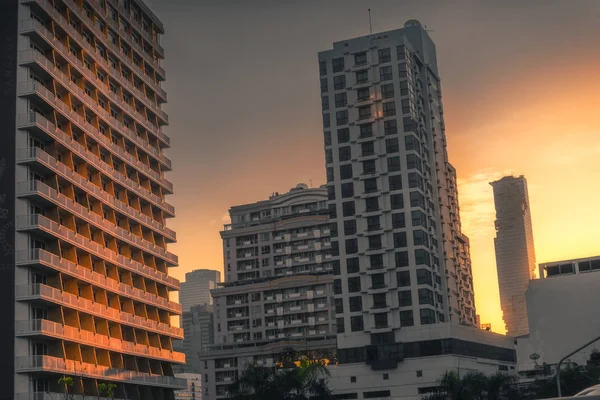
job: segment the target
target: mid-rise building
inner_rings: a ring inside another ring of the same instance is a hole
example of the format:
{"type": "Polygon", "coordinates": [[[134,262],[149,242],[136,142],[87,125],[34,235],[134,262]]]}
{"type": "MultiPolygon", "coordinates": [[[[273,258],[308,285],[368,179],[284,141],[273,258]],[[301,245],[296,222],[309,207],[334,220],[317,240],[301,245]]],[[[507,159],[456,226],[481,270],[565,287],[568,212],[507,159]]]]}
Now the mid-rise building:
{"type": "MultiPolygon", "coordinates": [[[[530,370],[543,363],[550,365],[557,364],[560,359],[579,347],[592,340],[600,335],[600,320],[591,316],[595,309],[595,305],[600,303],[600,256],[544,263],[539,265],[539,279],[530,280],[526,295],[529,335],[518,339],[517,344],[518,365],[520,370],[530,370]],[[535,353],[540,359],[531,359],[530,356],[535,353]]],[[[593,353],[600,349],[600,340],[570,357],[571,361],[583,365],[589,360],[593,353]]]]}
{"type": "Polygon", "coordinates": [[[278,361],[277,354],[284,349],[293,348],[302,352],[320,351],[334,352],[335,346],[335,321],[330,313],[333,308],[331,246],[325,188],[310,188],[302,183],[284,194],[275,193],[269,199],[252,204],[231,207],[231,223],[222,231],[226,282],[211,292],[214,299],[215,317],[215,345],[206,350],[201,358],[205,376],[205,398],[227,398],[227,388],[248,363],[272,365],[278,361]]]}
{"type": "Polygon", "coordinates": [[[195,373],[180,373],[175,375],[177,378],[185,380],[187,384],[187,388],[175,392],[175,400],[202,400],[202,375],[195,373]]]}
{"type": "Polygon", "coordinates": [[[494,240],[501,307],[508,336],[520,336],[528,334],[527,308],[525,296],[530,279],[535,279],[535,270],[536,266],[530,206],[527,187],[527,182],[524,176],[515,177],[507,176],[492,183],[496,213],[496,236],[494,240]]]}
{"type": "Polygon", "coordinates": [[[0,330],[2,343],[0,399],[61,399],[66,391],[85,399],[104,395],[99,383],[116,383],[115,399],[172,399],[174,390],[185,384],[173,376],[173,365],[185,363],[184,354],[173,351],[172,340],[182,338],[183,330],[170,324],[171,317],[181,314],[181,306],[169,298],[179,287],[179,282],[169,275],[169,268],[177,265],[177,257],[166,249],[177,237],[165,224],[175,213],[167,198],[174,188],[164,175],[172,166],[164,151],[171,143],[163,128],[169,121],[161,106],[167,99],[161,84],[166,75],[161,63],[164,53],[160,41],[164,26],[141,0],[115,1],[75,0],[4,0],[0,14],[0,63],[3,69],[0,86],[0,296],[4,324],[0,330]],[[61,377],[73,378],[70,385],[58,384],[61,377]]]}
{"type": "Polygon", "coordinates": [[[216,288],[218,283],[221,282],[221,275],[220,271],[207,269],[199,269],[186,273],[184,282],[181,282],[181,288],[179,296],[180,303],[184,312],[189,311],[192,306],[199,305],[212,305],[213,301],[210,292],[211,290],[216,288]]]}
{"type": "Polygon", "coordinates": [[[184,331],[184,340],[179,344],[186,356],[186,363],[183,367],[183,371],[193,373],[199,373],[201,370],[199,355],[203,349],[215,343],[214,340],[214,310],[212,305],[200,305],[192,306],[189,311],[184,311],[181,318],[181,325],[184,331]]]}

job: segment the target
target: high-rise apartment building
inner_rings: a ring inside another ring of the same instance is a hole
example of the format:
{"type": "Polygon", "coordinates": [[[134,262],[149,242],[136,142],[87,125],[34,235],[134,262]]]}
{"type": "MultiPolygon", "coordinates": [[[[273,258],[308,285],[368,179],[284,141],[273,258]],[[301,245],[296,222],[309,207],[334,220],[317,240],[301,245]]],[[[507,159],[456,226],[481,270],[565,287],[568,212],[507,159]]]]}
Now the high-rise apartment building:
{"type": "MultiPolygon", "coordinates": [[[[418,21],[411,20],[401,29],[335,42],[333,48],[318,54],[326,165],[328,204],[330,209],[337,340],[337,366],[332,369],[332,387],[344,398],[398,398],[402,396],[417,398],[462,356],[468,355],[488,360],[490,365],[514,362],[514,351],[509,341],[502,337],[477,329],[468,239],[461,231],[455,170],[448,160],[440,83],[434,43],[418,21]]],[[[493,371],[472,358],[473,363],[461,367],[493,371]]]]}
{"type": "Polygon", "coordinates": [[[331,313],[333,307],[331,245],[328,219],[327,192],[325,188],[310,188],[301,184],[284,194],[276,193],[267,200],[251,204],[231,207],[231,222],[222,233],[226,282],[212,292],[214,302],[215,344],[200,358],[205,368],[204,394],[206,399],[227,398],[227,388],[249,362],[272,366],[278,362],[278,354],[291,347],[303,352],[332,352],[335,348],[335,323],[331,313]]]}
{"type": "Polygon", "coordinates": [[[186,356],[186,363],[183,367],[183,371],[188,372],[199,373],[201,369],[199,358],[199,354],[207,347],[214,344],[214,313],[213,306],[204,304],[192,306],[189,311],[183,311],[181,318],[181,326],[184,331],[184,340],[179,344],[186,356]]]}
{"type": "Polygon", "coordinates": [[[173,377],[173,364],[184,363],[185,355],[173,351],[171,340],[182,337],[182,330],[170,324],[171,317],[181,313],[181,306],[170,300],[170,294],[179,289],[179,282],[168,274],[168,268],[177,265],[177,257],[167,250],[167,244],[175,241],[175,232],[166,226],[167,219],[174,216],[174,208],[165,199],[174,189],[163,173],[171,169],[171,163],[163,151],[171,142],[162,129],[169,120],[160,105],[166,102],[166,93],[160,86],[166,75],[160,62],[164,53],[159,41],[163,25],[141,0],[6,0],[0,13],[2,79],[0,83],[0,273],[3,326],[0,331],[4,354],[0,361],[0,399],[59,399],[66,393],[96,397],[104,394],[98,384],[108,382],[116,384],[115,399],[173,399],[173,390],[185,386],[185,382],[173,377]],[[60,377],[70,377],[69,384],[58,383],[60,377]]]}
{"type": "Polygon", "coordinates": [[[524,176],[515,177],[507,176],[492,183],[496,213],[496,236],[494,240],[501,307],[508,336],[521,336],[528,334],[527,304],[525,296],[530,280],[535,278],[536,263],[530,207],[526,180],[524,176]]]}
{"type": "Polygon", "coordinates": [[[186,273],[184,282],[181,282],[181,287],[179,295],[180,303],[184,312],[189,311],[192,306],[199,305],[213,305],[213,300],[210,293],[210,290],[215,289],[217,285],[221,280],[221,275],[220,271],[205,269],[199,269],[186,273]]]}

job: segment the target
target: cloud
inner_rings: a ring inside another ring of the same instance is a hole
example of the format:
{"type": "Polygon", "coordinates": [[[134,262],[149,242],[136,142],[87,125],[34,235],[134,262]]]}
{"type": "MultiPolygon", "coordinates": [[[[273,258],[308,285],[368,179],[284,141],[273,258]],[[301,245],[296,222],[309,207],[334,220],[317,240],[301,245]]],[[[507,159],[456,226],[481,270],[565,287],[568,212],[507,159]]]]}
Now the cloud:
{"type": "Polygon", "coordinates": [[[231,223],[230,215],[227,211],[226,214],[225,212],[221,218],[222,223],[227,224],[231,223]]]}

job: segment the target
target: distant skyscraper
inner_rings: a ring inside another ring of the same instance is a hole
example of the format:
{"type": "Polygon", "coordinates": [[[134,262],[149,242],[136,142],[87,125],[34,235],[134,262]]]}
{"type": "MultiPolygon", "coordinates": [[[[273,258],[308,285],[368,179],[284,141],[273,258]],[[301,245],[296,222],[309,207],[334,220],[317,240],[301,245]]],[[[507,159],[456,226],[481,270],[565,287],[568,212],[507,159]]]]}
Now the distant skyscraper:
{"type": "Polygon", "coordinates": [[[200,366],[199,353],[208,345],[214,344],[214,319],[213,306],[204,304],[202,305],[195,305],[191,307],[189,311],[183,312],[181,326],[184,330],[184,339],[182,345],[182,349],[186,356],[186,365],[182,368],[186,372],[191,372],[200,373],[200,366]]]}
{"type": "Polygon", "coordinates": [[[205,269],[199,269],[186,273],[185,282],[181,282],[180,297],[180,301],[183,311],[189,311],[192,306],[197,305],[212,305],[213,301],[209,290],[216,288],[216,284],[221,282],[221,275],[220,271],[205,269]]]}
{"type": "Polygon", "coordinates": [[[525,295],[531,278],[535,278],[536,265],[531,217],[526,180],[524,176],[514,177],[508,176],[490,184],[493,188],[496,213],[495,229],[496,228],[495,248],[501,305],[508,336],[519,336],[528,334],[528,328],[527,309],[525,295]]]}

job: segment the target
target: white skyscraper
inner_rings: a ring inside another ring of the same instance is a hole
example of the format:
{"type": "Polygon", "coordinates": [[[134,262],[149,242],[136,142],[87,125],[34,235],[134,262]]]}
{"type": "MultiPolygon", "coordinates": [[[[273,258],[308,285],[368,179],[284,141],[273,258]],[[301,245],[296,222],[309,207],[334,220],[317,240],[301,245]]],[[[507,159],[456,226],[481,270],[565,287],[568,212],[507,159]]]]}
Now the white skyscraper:
{"type": "Polygon", "coordinates": [[[493,188],[496,213],[495,228],[496,226],[495,250],[501,306],[508,335],[513,336],[525,335],[529,333],[525,295],[529,284],[529,280],[535,278],[536,265],[531,216],[526,179],[522,176],[516,177],[508,176],[490,184],[493,188]]]}
{"type": "Polygon", "coordinates": [[[213,305],[213,300],[209,290],[215,289],[217,284],[221,282],[221,275],[220,271],[205,269],[199,269],[186,273],[185,278],[185,282],[181,282],[180,297],[180,301],[183,311],[185,312],[189,311],[192,306],[199,305],[213,305]]]}

